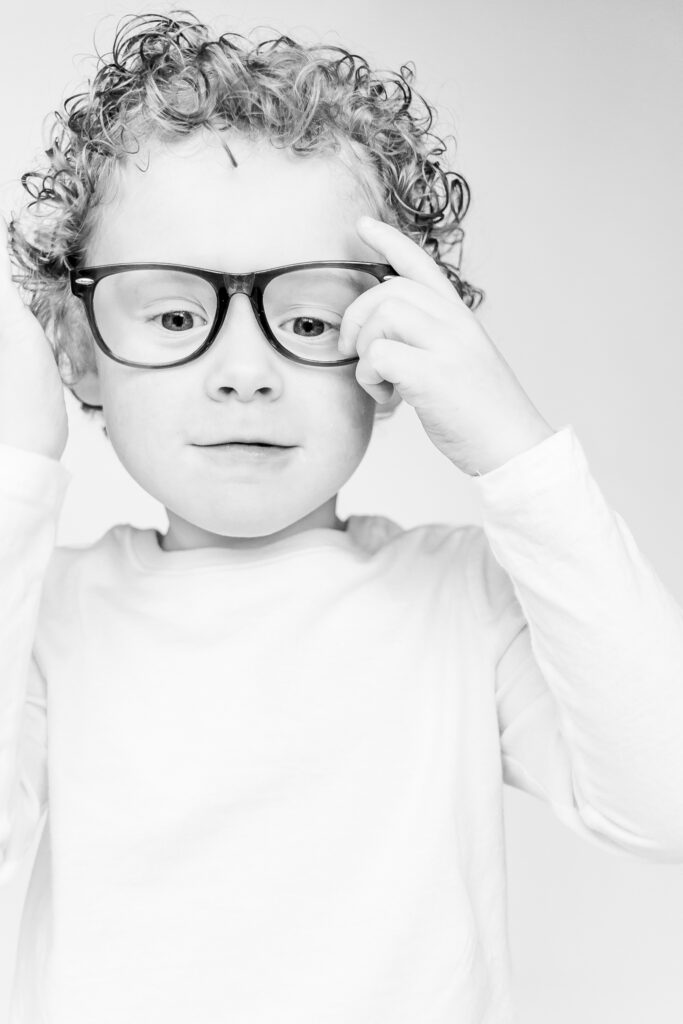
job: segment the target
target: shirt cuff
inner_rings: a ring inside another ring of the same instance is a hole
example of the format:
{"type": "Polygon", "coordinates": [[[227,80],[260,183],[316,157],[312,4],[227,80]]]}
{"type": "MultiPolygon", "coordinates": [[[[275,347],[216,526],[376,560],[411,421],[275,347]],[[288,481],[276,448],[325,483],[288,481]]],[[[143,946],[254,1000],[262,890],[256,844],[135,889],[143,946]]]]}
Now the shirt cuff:
{"type": "Polygon", "coordinates": [[[535,543],[564,539],[568,544],[589,533],[605,529],[611,516],[611,512],[592,474],[583,448],[571,424],[567,424],[536,445],[493,470],[472,479],[480,499],[484,528],[499,540],[510,531],[520,537],[524,535],[535,543]]]}

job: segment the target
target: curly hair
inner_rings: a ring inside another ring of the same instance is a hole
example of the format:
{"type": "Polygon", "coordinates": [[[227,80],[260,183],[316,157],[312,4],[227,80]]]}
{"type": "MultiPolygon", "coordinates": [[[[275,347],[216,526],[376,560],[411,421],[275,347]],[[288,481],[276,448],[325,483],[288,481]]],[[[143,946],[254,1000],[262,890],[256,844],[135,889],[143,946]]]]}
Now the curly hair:
{"type": "MultiPolygon", "coordinates": [[[[303,156],[350,147],[357,158],[359,185],[381,199],[383,216],[425,248],[450,280],[467,306],[476,309],[486,293],[471,286],[443,256],[464,238],[461,222],[470,203],[470,190],[463,176],[440,166],[447,142],[431,132],[435,111],[412,86],[416,72],[412,63],[402,65],[399,72],[372,71],[366,60],[338,46],[302,44],[285,35],[259,42],[233,32],[215,35],[189,11],[175,11],[168,15],[130,15],[119,21],[110,55],[99,55],[96,73],[86,91],[69,97],[48,123],[47,164],[23,174],[22,183],[30,199],[10,223],[10,247],[29,306],[47,333],[65,386],[73,385],[95,365],[93,341],[80,304],[70,293],[68,271],[84,252],[115,171],[149,139],[168,140],[206,129],[214,133],[230,127],[303,156]]],[[[79,400],[83,411],[99,409],[79,400]]]]}

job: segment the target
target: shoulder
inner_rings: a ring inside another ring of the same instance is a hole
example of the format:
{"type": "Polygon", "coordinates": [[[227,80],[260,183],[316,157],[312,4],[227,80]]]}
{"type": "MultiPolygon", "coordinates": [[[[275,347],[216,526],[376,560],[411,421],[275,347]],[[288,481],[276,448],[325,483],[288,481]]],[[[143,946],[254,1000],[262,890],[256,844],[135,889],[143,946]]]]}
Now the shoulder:
{"type": "Polygon", "coordinates": [[[484,528],[477,524],[465,524],[431,523],[405,528],[386,516],[350,516],[349,528],[358,544],[366,553],[404,564],[413,572],[423,569],[432,576],[437,575],[447,579],[461,578],[467,586],[473,604],[478,614],[485,619],[496,621],[504,614],[519,608],[511,578],[495,557],[484,528]]]}
{"type": "Polygon", "coordinates": [[[420,564],[431,565],[437,570],[450,571],[456,564],[464,570],[466,565],[487,542],[481,527],[474,524],[457,525],[445,523],[431,523],[405,528],[389,517],[379,515],[349,516],[349,531],[358,547],[368,554],[414,565],[420,564]]]}
{"type": "Polygon", "coordinates": [[[405,528],[385,516],[360,516],[348,524],[358,543],[373,558],[377,572],[392,589],[409,590],[413,601],[424,599],[435,603],[442,610],[451,608],[466,616],[470,628],[482,628],[488,638],[493,637],[494,647],[503,649],[524,625],[525,619],[510,576],[495,558],[484,528],[476,524],[457,525],[444,523],[431,523],[405,528]]]}
{"type": "Polygon", "coordinates": [[[129,524],[112,525],[99,537],[92,541],[84,544],[68,544],[58,545],[54,550],[49,564],[44,586],[45,594],[60,597],[76,586],[82,586],[86,580],[93,579],[104,585],[107,579],[124,571],[128,542],[131,535],[137,528],[129,524]]]}
{"type": "Polygon", "coordinates": [[[498,655],[505,650],[513,638],[528,624],[513,580],[508,572],[498,561],[483,527],[478,527],[472,533],[468,547],[467,572],[468,592],[477,618],[495,639],[498,655]]]}

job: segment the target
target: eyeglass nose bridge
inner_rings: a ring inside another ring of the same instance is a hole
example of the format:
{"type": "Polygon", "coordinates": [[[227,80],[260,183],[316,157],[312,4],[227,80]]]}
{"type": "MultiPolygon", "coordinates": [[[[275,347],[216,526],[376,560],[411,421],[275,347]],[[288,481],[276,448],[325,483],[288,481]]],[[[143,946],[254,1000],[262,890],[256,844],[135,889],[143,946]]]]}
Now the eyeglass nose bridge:
{"type": "Polygon", "coordinates": [[[229,299],[232,295],[241,293],[251,297],[252,292],[256,276],[254,272],[250,274],[224,274],[224,280],[227,293],[229,299]]]}

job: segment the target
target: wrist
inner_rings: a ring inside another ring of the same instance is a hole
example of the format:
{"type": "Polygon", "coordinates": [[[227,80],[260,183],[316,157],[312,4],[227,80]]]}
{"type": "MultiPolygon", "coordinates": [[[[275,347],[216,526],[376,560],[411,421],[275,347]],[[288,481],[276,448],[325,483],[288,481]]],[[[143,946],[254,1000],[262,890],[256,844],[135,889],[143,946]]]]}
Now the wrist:
{"type": "Polygon", "coordinates": [[[485,457],[479,460],[477,469],[473,475],[479,477],[494,471],[506,464],[514,458],[529,450],[555,434],[556,432],[549,424],[542,420],[531,427],[513,436],[507,434],[505,444],[497,447],[496,452],[489,458],[485,457]]]}

